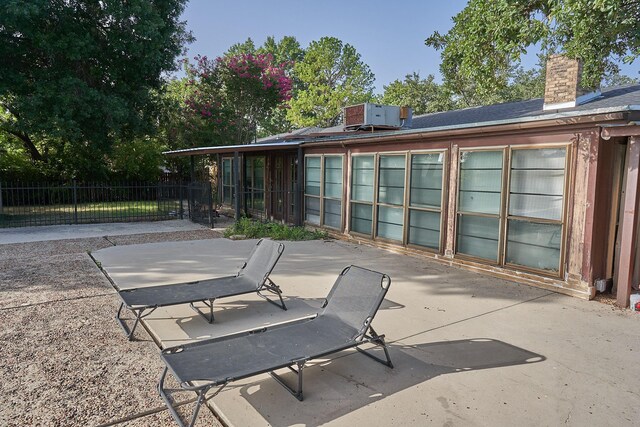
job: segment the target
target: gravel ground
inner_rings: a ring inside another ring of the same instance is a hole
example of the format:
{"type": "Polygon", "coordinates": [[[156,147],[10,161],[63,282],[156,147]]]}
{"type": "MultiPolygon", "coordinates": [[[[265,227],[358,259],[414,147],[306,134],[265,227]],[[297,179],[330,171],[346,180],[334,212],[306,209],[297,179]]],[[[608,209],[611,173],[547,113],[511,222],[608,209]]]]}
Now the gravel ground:
{"type": "MultiPolygon", "coordinates": [[[[160,233],[4,245],[0,245],[0,342],[2,353],[0,359],[0,396],[4,397],[0,410],[0,426],[51,426],[124,425],[131,426],[172,425],[172,421],[155,389],[162,367],[157,348],[143,329],[135,333],[139,341],[129,342],[113,318],[119,303],[114,290],[86,252],[110,246],[176,240],[193,240],[219,237],[220,233],[210,230],[160,233]]],[[[208,410],[202,410],[197,425],[220,425],[208,410]]],[[[193,399],[194,394],[182,393],[175,397],[180,401],[193,399]]],[[[188,403],[185,407],[187,414],[193,405],[188,403]]]]}

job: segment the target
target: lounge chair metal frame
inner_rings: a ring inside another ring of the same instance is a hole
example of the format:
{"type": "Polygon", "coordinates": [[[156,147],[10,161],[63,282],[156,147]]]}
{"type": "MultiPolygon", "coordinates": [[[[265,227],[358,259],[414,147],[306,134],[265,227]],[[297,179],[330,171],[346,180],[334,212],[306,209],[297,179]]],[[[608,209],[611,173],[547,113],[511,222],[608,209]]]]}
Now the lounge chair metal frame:
{"type": "Polygon", "coordinates": [[[158,391],[176,422],[181,426],[185,426],[173,403],[170,393],[177,391],[192,391],[197,393],[196,405],[191,416],[189,426],[193,426],[201,406],[220,393],[229,383],[261,374],[268,373],[291,394],[299,401],[303,401],[303,372],[308,361],[355,347],[357,351],[390,368],[394,367],[389,354],[384,335],[377,334],[371,325],[373,319],[392,281],[389,276],[359,267],[349,266],[343,270],[322,306],[323,310],[313,317],[292,322],[245,332],[238,333],[217,338],[164,349],[161,354],[165,366],[158,383],[158,391]],[[254,370],[238,376],[231,376],[216,380],[203,379],[180,382],[180,389],[167,389],[164,384],[167,374],[170,370],[173,376],[180,381],[169,360],[172,356],[198,347],[215,345],[222,342],[270,333],[287,328],[295,328],[306,323],[316,321],[323,316],[326,308],[331,302],[331,298],[339,285],[340,279],[352,269],[358,269],[378,274],[381,278],[380,285],[382,289],[375,305],[364,320],[355,337],[350,341],[323,351],[264,368],[254,370]],[[285,367],[296,374],[297,384],[293,387],[274,371],[285,367]],[[365,344],[372,344],[383,349],[385,358],[383,359],[360,347],[365,344]],[[208,395],[211,390],[215,391],[208,395]]]}
{"type": "Polygon", "coordinates": [[[133,340],[133,335],[141,320],[153,313],[157,308],[182,304],[187,304],[208,322],[213,323],[215,319],[213,312],[214,301],[221,298],[247,294],[255,292],[261,297],[272,304],[286,311],[287,310],[280,287],[269,277],[279,259],[284,251],[284,244],[260,239],[253,248],[249,256],[236,275],[217,278],[155,286],[149,288],[117,289],[122,301],[115,317],[129,340],[133,340]],[[260,247],[265,244],[272,244],[277,245],[277,253],[274,259],[269,264],[260,280],[253,286],[240,288],[236,291],[210,298],[200,298],[192,300],[181,298],[174,301],[161,303],[149,303],[142,305],[128,305],[125,299],[127,294],[138,291],[147,291],[152,288],[170,291],[172,286],[196,286],[205,282],[209,285],[215,285],[216,281],[229,280],[241,277],[243,273],[260,247]],[[122,313],[125,308],[134,314],[133,324],[130,329],[126,322],[128,319],[122,318],[122,313]],[[207,314],[193,303],[201,302],[209,309],[207,314]],[[262,293],[267,292],[277,296],[280,302],[275,301],[262,293]]]}

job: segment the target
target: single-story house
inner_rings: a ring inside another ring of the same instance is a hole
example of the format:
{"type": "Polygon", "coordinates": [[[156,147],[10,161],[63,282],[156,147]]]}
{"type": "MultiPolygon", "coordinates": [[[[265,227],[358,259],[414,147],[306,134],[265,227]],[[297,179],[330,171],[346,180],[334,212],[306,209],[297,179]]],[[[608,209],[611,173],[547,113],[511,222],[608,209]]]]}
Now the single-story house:
{"type": "Polygon", "coordinates": [[[581,63],[559,55],[549,57],[544,98],[414,116],[404,108],[366,104],[345,109],[345,124],[330,129],[309,128],[266,138],[248,145],[196,148],[166,152],[171,156],[217,155],[220,201],[239,212],[256,213],[274,220],[323,228],[336,237],[356,240],[411,253],[472,270],[585,298],[593,298],[597,287],[613,282],[619,306],[629,306],[629,297],[640,281],[640,253],[638,249],[638,189],[640,161],[640,84],[590,91],[580,89],[581,63]]]}

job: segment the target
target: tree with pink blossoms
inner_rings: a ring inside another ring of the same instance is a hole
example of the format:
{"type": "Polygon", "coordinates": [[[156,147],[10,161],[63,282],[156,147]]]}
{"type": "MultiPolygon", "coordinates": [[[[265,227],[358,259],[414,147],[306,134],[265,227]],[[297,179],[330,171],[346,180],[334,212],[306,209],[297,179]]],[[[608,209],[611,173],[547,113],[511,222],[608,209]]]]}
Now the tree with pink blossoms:
{"type": "Polygon", "coordinates": [[[187,64],[187,96],[185,100],[185,107],[190,124],[207,130],[210,134],[213,143],[224,144],[242,144],[250,142],[255,136],[260,122],[268,119],[277,108],[284,108],[291,97],[292,81],[286,74],[285,69],[286,64],[276,64],[271,54],[254,54],[240,53],[210,60],[206,57],[200,56],[195,58],[195,64],[187,64]]]}

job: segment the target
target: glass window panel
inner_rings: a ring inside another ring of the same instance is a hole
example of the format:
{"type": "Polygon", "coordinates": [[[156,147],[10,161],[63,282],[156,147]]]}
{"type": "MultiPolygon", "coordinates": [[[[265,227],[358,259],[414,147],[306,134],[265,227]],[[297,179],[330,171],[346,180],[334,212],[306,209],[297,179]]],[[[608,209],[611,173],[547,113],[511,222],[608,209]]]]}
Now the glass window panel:
{"type": "Polygon", "coordinates": [[[342,220],[341,201],[328,199],[324,199],[324,208],[323,225],[325,225],[333,228],[340,229],[342,224],[342,220]]]}
{"type": "Polygon", "coordinates": [[[441,190],[425,189],[418,189],[412,187],[410,196],[411,200],[411,206],[438,208],[438,210],[441,206],[441,190]]]}
{"type": "Polygon", "coordinates": [[[527,149],[525,150],[514,150],[512,154],[512,162],[509,210],[509,215],[556,220],[562,220],[563,197],[565,178],[564,174],[565,156],[565,149],[527,149]]]}
{"type": "Polygon", "coordinates": [[[342,168],[342,157],[340,156],[325,156],[325,168],[330,169],[337,169],[341,170],[342,168]]]}
{"type": "Polygon", "coordinates": [[[378,198],[380,203],[390,204],[395,205],[403,205],[404,197],[403,188],[394,187],[390,187],[380,186],[378,198]]]}
{"type": "Polygon", "coordinates": [[[460,168],[463,170],[468,169],[502,169],[502,159],[503,151],[463,151],[461,154],[460,168]]]}
{"type": "Polygon", "coordinates": [[[563,207],[563,196],[557,196],[525,195],[523,194],[511,194],[510,199],[509,215],[556,220],[561,220],[563,207]]]}
{"type": "Polygon", "coordinates": [[[320,224],[320,199],[313,197],[305,197],[305,220],[310,223],[318,225],[320,224]]]}
{"type": "Polygon", "coordinates": [[[374,155],[359,155],[352,157],[353,161],[353,165],[354,169],[365,170],[367,169],[372,170],[374,169],[374,155]]]}
{"type": "Polygon", "coordinates": [[[562,196],[564,192],[564,170],[512,170],[511,177],[510,192],[515,193],[553,195],[562,196]]]}
{"type": "Polygon", "coordinates": [[[460,176],[460,189],[467,191],[479,191],[500,193],[502,186],[502,170],[477,169],[479,170],[462,170],[460,176]]]}
{"type": "Polygon", "coordinates": [[[405,166],[405,155],[380,155],[380,168],[393,169],[400,169],[404,170],[405,166]]]}
{"type": "Polygon", "coordinates": [[[305,194],[316,195],[320,196],[320,184],[321,170],[320,157],[307,157],[305,160],[306,164],[305,171],[305,194]]]}
{"type": "Polygon", "coordinates": [[[373,202],[374,182],[374,156],[354,156],[352,159],[353,169],[352,174],[351,199],[354,200],[373,202]]]}
{"type": "Polygon", "coordinates": [[[512,160],[511,164],[513,169],[558,169],[563,170],[565,167],[566,148],[548,148],[544,149],[540,149],[512,150],[512,160]]]}
{"type": "Polygon", "coordinates": [[[441,204],[442,172],[442,165],[443,153],[434,153],[432,154],[421,154],[412,156],[411,182],[410,195],[410,204],[413,206],[423,206],[440,208],[441,204]]]}
{"type": "Polygon", "coordinates": [[[404,188],[405,173],[404,169],[388,169],[380,168],[380,174],[379,185],[382,186],[401,188],[404,188]]]}
{"type": "Polygon", "coordinates": [[[373,210],[371,205],[368,205],[356,203],[351,203],[351,222],[350,226],[351,230],[359,233],[366,234],[370,235],[372,230],[372,216],[373,210]]]}
{"type": "Polygon", "coordinates": [[[457,252],[460,253],[496,261],[498,252],[499,226],[499,218],[494,218],[480,217],[468,215],[458,215],[457,243],[457,252]]]}
{"type": "Polygon", "coordinates": [[[228,185],[230,184],[232,180],[231,163],[231,159],[223,159],[222,162],[222,166],[223,174],[222,172],[223,183],[228,185]]]}
{"type": "Polygon", "coordinates": [[[377,235],[384,238],[401,241],[403,237],[403,208],[393,208],[382,206],[378,206],[377,235]]]}
{"type": "Polygon", "coordinates": [[[379,190],[378,199],[380,203],[403,205],[404,201],[405,164],[405,156],[392,155],[390,156],[380,156],[379,182],[378,186],[379,190]]]}
{"type": "Polygon", "coordinates": [[[459,211],[466,212],[473,212],[491,214],[499,214],[500,210],[500,201],[501,197],[500,193],[488,193],[476,192],[460,191],[459,196],[459,211]]]}
{"type": "Polygon", "coordinates": [[[373,186],[358,186],[352,185],[352,192],[351,196],[352,200],[373,202],[373,186]]]}
{"type": "Polygon", "coordinates": [[[324,182],[324,197],[342,198],[343,187],[342,182],[343,175],[342,170],[342,157],[334,156],[327,156],[325,159],[324,182]]]}
{"type": "Polygon", "coordinates": [[[560,251],[562,235],[562,226],[559,224],[538,224],[524,221],[514,220],[509,220],[508,225],[506,259],[506,263],[516,264],[542,270],[557,272],[559,268],[560,258],[560,251]]]}
{"type": "Polygon", "coordinates": [[[415,244],[435,249],[439,249],[440,241],[440,213],[436,212],[429,212],[413,210],[410,210],[409,223],[409,235],[408,239],[409,243],[415,244]]]}
{"type": "Polygon", "coordinates": [[[500,214],[501,204],[502,178],[502,163],[503,155],[502,151],[474,151],[474,152],[461,152],[459,198],[459,210],[465,212],[472,212],[492,214],[500,214]]]}

